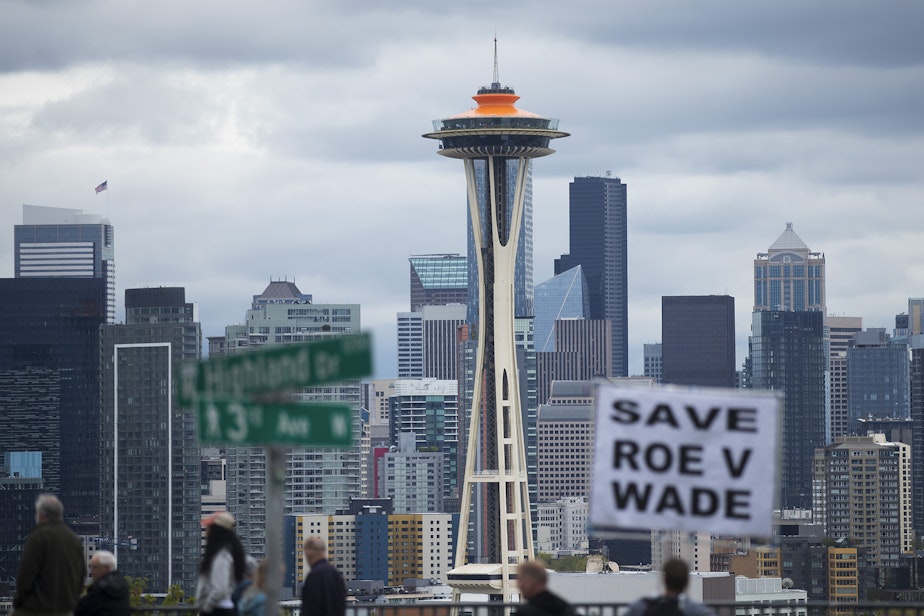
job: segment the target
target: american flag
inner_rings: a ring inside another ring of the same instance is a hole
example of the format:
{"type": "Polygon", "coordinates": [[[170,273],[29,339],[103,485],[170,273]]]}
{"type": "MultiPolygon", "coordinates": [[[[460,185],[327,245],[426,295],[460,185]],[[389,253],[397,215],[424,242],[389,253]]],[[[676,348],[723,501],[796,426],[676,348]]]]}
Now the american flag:
{"type": "Polygon", "coordinates": [[[107,180],[98,185],[95,189],[95,192],[98,193],[103,192],[101,191],[107,190],[108,186],[107,187],[108,180],[107,180]]]}

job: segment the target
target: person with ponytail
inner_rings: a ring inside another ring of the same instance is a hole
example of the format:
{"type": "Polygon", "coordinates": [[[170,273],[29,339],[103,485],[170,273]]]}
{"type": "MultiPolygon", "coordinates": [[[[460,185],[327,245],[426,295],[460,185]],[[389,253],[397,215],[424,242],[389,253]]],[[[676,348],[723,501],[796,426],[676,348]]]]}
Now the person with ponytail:
{"type": "Polygon", "coordinates": [[[203,525],[206,529],[206,544],[200,568],[196,593],[196,602],[201,614],[215,616],[236,616],[237,612],[232,601],[232,593],[239,582],[244,578],[246,570],[246,560],[241,543],[234,530],[235,524],[233,516],[226,512],[217,512],[203,519],[203,525]]]}

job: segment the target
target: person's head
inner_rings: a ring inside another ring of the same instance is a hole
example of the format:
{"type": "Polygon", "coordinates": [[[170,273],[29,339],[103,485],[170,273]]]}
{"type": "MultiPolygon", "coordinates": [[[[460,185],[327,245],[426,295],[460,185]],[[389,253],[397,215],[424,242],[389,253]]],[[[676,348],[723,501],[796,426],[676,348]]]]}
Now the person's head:
{"type": "Polygon", "coordinates": [[[35,502],[36,522],[39,524],[47,522],[59,522],[63,521],[63,505],[57,497],[52,494],[40,494],[35,502]]]}
{"type": "Polygon", "coordinates": [[[313,535],[306,538],[304,542],[304,548],[305,558],[310,566],[312,566],[317,562],[326,558],[326,554],[327,548],[326,543],[322,537],[315,535],[313,535]]]}
{"type": "Polygon", "coordinates": [[[99,579],[112,571],[116,569],[116,560],[113,553],[105,550],[101,550],[96,552],[90,561],[90,572],[94,581],[99,579]]]}
{"type": "Polygon", "coordinates": [[[664,563],[663,568],[663,578],[665,589],[668,594],[675,595],[684,592],[689,582],[689,568],[686,562],[680,559],[671,559],[664,563]]]}
{"type": "Polygon", "coordinates": [[[517,569],[517,584],[521,595],[528,600],[546,589],[548,577],[546,567],[544,562],[540,560],[534,560],[521,562],[517,569]]]}
{"type": "Polygon", "coordinates": [[[264,558],[257,563],[253,577],[253,585],[255,589],[265,590],[268,567],[268,560],[264,558]]]}
{"type": "Polygon", "coordinates": [[[246,564],[245,573],[245,577],[249,579],[254,579],[257,573],[260,564],[253,556],[247,555],[245,559],[246,564]]]}
{"type": "Polygon", "coordinates": [[[203,519],[202,524],[206,529],[206,539],[205,550],[199,572],[205,573],[209,572],[213,561],[218,552],[224,549],[228,550],[232,556],[234,565],[234,578],[237,582],[244,578],[246,571],[246,560],[242,545],[234,530],[235,526],[235,518],[228,512],[217,512],[203,519]]]}

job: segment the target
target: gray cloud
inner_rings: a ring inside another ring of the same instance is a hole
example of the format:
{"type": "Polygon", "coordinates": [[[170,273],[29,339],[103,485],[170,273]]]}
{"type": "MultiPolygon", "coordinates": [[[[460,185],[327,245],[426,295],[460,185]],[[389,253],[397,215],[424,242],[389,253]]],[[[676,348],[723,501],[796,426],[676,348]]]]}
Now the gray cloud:
{"type": "Polygon", "coordinates": [[[660,295],[726,293],[736,296],[739,360],[743,360],[750,320],[752,258],[771,244],[789,220],[810,247],[828,255],[828,307],[835,313],[862,315],[870,326],[887,326],[911,296],[924,295],[924,267],[919,265],[924,229],[915,223],[924,190],[924,120],[918,108],[924,95],[924,47],[917,32],[924,9],[916,4],[774,3],[600,2],[443,5],[422,0],[384,7],[379,2],[323,3],[274,2],[260,7],[234,2],[124,4],[0,1],[0,201],[0,269],[12,276],[12,226],[21,222],[20,203],[79,208],[109,215],[116,227],[117,286],[185,285],[209,336],[243,319],[251,298],[273,278],[290,278],[319,301],[362,303],[364,325],[376,334],[378,375],[393,376],[395,312],[407,308],[409,254],[465,251],[465,198],[461,163],[436,156],[436,143],[420,138],[432,121],[473,107],[470,95],[492,78],[494,31],[499,35],[501,81],[517,88],[523,109],[558,118],[572,136],[556,143],[558,154],[534,162],[535,281],[552,276],[552,260],[567,250],[567,185],[573,176],[611,172],[629,184],[630,348],[633,371],[640,371],[641,343],[660,339],[660,295]],[[96,196],[91,189],[106,178],[111,190],[96,196]]]}

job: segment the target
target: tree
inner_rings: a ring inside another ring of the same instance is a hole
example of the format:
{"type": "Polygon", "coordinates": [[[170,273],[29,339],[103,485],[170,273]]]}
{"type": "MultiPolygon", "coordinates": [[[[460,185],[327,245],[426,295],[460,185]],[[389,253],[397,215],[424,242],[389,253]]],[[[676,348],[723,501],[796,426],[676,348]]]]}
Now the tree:
{"type": "Polygon", "coordinates": [[[130,591],[130,605],[133,607],[137,607],[141,605],[141,597],[148,582],[148,578],[126,576],[126,580],[128,583],[130,591]]]}
{"type": "Polygon", "coordinates": [[[168,589],[165,597],[161,605],[168,606],[178,605],[184,603],[185,597],[185,593],[182,587],[178,584],[174,583],[168,589]]]}

